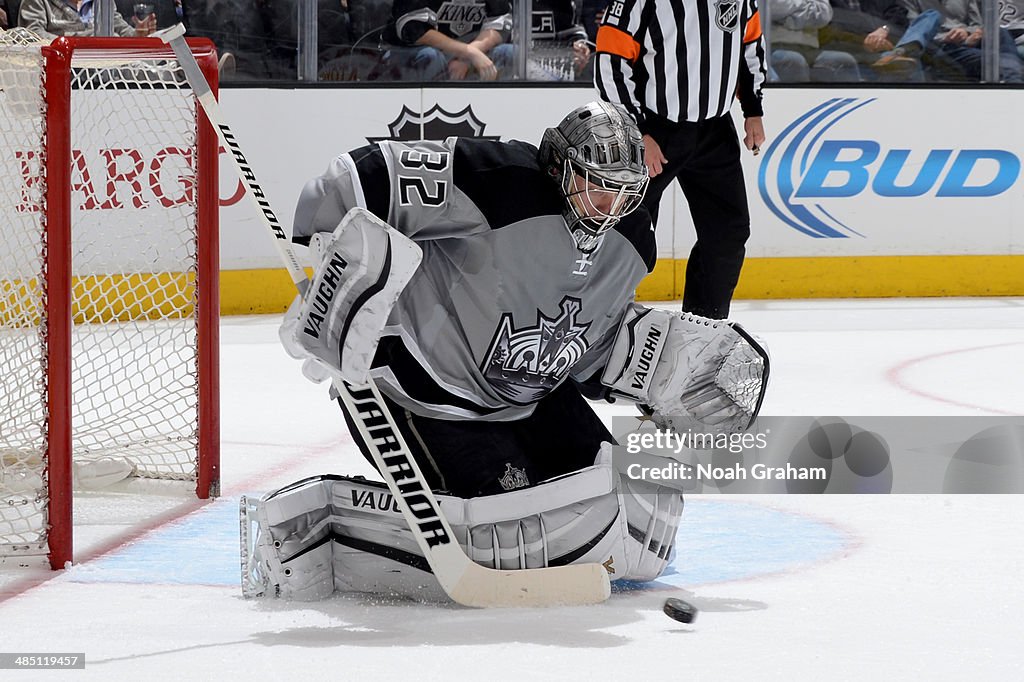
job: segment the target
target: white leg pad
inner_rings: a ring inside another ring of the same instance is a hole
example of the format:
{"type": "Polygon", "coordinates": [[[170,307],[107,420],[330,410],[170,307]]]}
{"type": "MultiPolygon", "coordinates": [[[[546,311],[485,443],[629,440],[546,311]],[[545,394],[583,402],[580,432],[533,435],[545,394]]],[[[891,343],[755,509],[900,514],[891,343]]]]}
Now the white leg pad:
{"type": "Polygon", "coordinates": [[[262,499],[254,505],[242,505],[242,538],[243,594],[247,596],[273,596],[306,601],[322,599],[333,593],[333,547],[332,516],[328,499],[328,489],[320,476],[297,482],[262,499]]]}
{"type": "MultiPolygon", "coordinates": [[[[680,491],[645,482],[627,481],[612,468],[610,446],[605,444],[593,466],[529,488],[471,500],[439,495],[439,504],[468,557],[486,567],[511,570],[581,563],[603,564],[613,580],[649,581],[659,576],[667,565],[684,505],[680,491]]],[[[250,596],[267,595],[306,600],[326,597],[335,590],[395,594],[426,601],[448,600],[433,576],[389,491],[382,484],[344,477],[322,476],[302,481],[270,494],[243,511],[243,592],[250,596]]]]}

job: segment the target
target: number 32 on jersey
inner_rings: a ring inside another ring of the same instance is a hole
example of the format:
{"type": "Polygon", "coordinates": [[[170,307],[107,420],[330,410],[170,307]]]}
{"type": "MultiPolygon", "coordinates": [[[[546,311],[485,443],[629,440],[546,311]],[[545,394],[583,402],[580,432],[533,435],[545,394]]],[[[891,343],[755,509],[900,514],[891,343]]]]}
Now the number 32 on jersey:
{"type": "Polygon", "coordinates": [[[451,154],[445,151],[436,152],[405,149],[399,153],[399,164],[401,168],[397,175],[400,206],[426,206],[435,207],[443,205],[447,199],[448,187],[447,172],[450,166],[451,154]]]}

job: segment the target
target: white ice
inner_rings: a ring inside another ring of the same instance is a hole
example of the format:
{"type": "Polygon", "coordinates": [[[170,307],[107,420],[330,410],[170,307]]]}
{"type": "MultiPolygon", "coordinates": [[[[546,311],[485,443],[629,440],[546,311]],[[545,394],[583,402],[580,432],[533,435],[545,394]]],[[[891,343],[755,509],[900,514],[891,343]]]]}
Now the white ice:
{"type": "MultiPolygon", "coordinates": [[[[86,654],[87,668],[64,676],[78,680],[578,680],[891,680],[1019,680],[1024,669],[1022,566],[1024,562],[1023,497],[994,495],[690,496],[679,536],[674,578],[647,589],[617,593],[603,606],[538,610],[472,610],[341,596],[316,604],[242,600],[237,581],[237,505],[240,494],[259,494],[304,476],[327,472],[369,475],[324,387],[306,383],[276,340],[277,317],[226,318],[222,324],[223,496],[206,505],[155,485],[147,496],[131,485],[78,498],[75,567],[55,574],[38,567],[0,566],[0,651],[86,654]],[[683,597],[701,609],[695,624],[685,626],[664,616],[659,608],[667,596],[683,597]]],[[[737,302],[733,317],[765,339],[773,356],[772,383],[764,415],[1024,415],[1024,299],[976,299],[737,302]]],[[[3,672],[2,680],[59,679],[55,671],[3,672]]]]}

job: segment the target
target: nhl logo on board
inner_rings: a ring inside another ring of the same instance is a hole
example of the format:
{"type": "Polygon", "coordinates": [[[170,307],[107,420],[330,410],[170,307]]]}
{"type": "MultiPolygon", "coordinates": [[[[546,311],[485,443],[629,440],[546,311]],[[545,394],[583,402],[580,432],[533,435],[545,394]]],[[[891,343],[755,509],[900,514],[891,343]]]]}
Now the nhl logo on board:
{"type": "Polygon", "coordinates": [[[502,476],[498,479],[499,483],[503,489],[507,491],[527,487],[531,484],[524,469],[513,467],[510,463],[506,463],[506,470],[502,476]]]}
{"type": "Polygon", "coordinates": [[[423,113],[417,112],[404,105],[397,117],[388,124],[389,135],[385,137],[367,137],[368,142],[375,143],[384,140],[408,141],[429,140],[444,140],[451,136],[497,140],[499,136],[485,135],[486,124],[477,116],[470,105],[454,113],[446,110],[440,104],[436,104],[423,113]]]}
{"type": "Polygon", "coordinates": [[[739,4],[738,0],[719,0],[715,3],[716,17],[716,23],[722,30],[731,33],[735,31],[738,27],[739,9],[739,4]]]}

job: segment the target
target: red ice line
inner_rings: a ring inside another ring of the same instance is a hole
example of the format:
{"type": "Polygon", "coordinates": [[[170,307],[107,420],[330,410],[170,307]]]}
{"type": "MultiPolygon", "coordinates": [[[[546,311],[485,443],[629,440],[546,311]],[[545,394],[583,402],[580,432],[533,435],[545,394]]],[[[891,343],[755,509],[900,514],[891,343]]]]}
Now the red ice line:
{"type": "Polygon", "coordinates": [[[1008,342],[1004,343],[956,349],[944,351],[909,359],[895,365],[886,371],[886,379],[899,388],[917,396],[954,406],[1008,416],[1020,416],[1017,412],[1008,411],[955,400],[913,387],[902,375],[907,369],[922,363],[958,354],[1017,345],[1021,345],[1021,342],[1008,342]]]}

